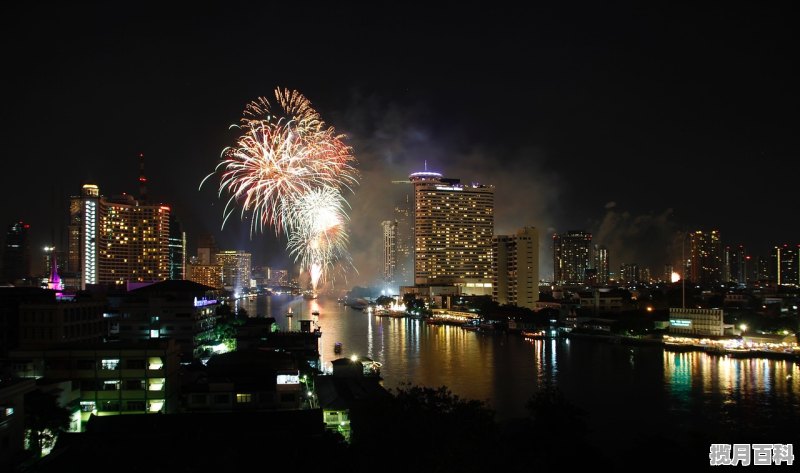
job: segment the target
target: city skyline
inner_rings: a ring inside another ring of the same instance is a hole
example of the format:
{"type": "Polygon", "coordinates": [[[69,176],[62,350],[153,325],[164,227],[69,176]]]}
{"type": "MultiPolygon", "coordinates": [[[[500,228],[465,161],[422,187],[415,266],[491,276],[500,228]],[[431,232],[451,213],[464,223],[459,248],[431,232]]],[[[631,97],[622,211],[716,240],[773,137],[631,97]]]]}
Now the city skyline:
{"type": "MultiPolygon", "coordinates": [[[[294,57],[254,58],[246,40],[260,37],[253,23],[242,22],[244,12],[221,6],[199,12],[137,11],[122,16],[111,7],[74,6],[37,12],[23,5],[3,33],[12,50],[9,88],[17,92],[5,112],[10,123],[8,153],[19,158],[0,186],[5,201],[26,200],[26,207],[6,206],[0,213],[2,227],[21,221],[31,224],[32,260],[40,260],[38,250],[49,242],[54,223],[66,225],[66,199],[85,183],[95,183],[112,194],[138,191],[139,153],[144,153],[150,198],[169,204],[187,232],[190,256],[201,234],[214,233],[222,248],[252,251],[255,262],[281,267],[290,261],[283,243],[269,231],[250,239],[248,222],[230,221],[221,232],[223,200],[217,199],[212,185],[198,193],[197,186],[235,136],[227,127],[238,120],[245,103],[280,86],[299,88],[350,142],[361,172],[361,184],[349,198],[351,206],[351,248],[358,272],[341,287],[378,280],[382,263],[380,221],[394,219],[393,208],[409,189],[388,184],[428,165],[432,170],[497,187],[495,234],[509,234],[526,225],[540,228],[542,241],[552,234],[581,229],[593,234],[593,243],[608,247],[613,271],[626,261],[656,271],[680,257],[679,232],[719,229],[724,247],[743,245],[751,255],[768,259],[773,246],[797,243],[798,225],[784,216],[797,213],[797,202],[791,198],[791,173],[773,172],[797,153],[792,130],[797,129],[795,74],[790,68],[794,39],[781,8],[757,6],[755,11],[656,7],[587,7],[577,12],[545,9],[535,16],[492,13],[470,5],[454,11],[432,9],[423,16],[400,10],[391,22],[378,12],[351,6],[309,12],[305,20],[323,36],[337,32],[329,51],[313,49],[314,38],[301,38],[315,60],[294,57]],[[42,123],[41,112],[49,109],[59,117],[52,123],[42,123]],[[329,17],[349,23],[350,31],[340,31],[329,17]],[[397,35],[407,25],[416,35],[397,35]],[[371,60],[369,69],[356,63],[371,60]]],[[[541,276],[549,275],[550,248],[543,243],[541,276]]],[[[286,6],[261,13],[287,14],[293,10],[286,6]]],[[[277,32],[292,30],[290,25],[275,25],[277,32]]]]}

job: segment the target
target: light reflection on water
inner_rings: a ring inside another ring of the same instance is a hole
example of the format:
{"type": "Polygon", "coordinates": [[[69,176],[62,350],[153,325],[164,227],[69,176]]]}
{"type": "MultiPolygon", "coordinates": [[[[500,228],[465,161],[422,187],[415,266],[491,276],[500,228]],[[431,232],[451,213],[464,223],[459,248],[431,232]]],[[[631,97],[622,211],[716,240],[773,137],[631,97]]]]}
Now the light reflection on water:
{"type": "MultiPolygon", "coordinates": [[[[527,341],[516,335],[481,333],[450,326],[432,326],[413,319],[372,316],[325,299],[309,301],[289,296],[262,297],[240,302],[251,316],[274,316],[283,329],[287,327],[286,311],[292,307],[295,330],[302,319],[310,319],[312,310],[320,310],[319,323],[321,327],[320,352],[324,365],[340,356],[365,355],[382,363],[384,386],[393,388],[404,382],[433,387],[445,385],[461,397],[488,401],[500,419],[527,415],[525,404],[541,385],[551,382],[557,385],[571,401],[589,413],[591,424],[599,439],[605,427],[630,423],[632,439],[642,432],[658,431],[666,435],[679,436],[694,430],[720,426],[719,433],[734,431],[745,423],[754,432],[769,432],[771,427],[795,424],[800,420],[800,370],[797,363],[787,361],[727,358],[700,353],[671,353],[656,347],[627,347],[598,341],[553,339],[527,341]],[[342,342],[342,355],[334,355],[335,342],[342,342]]],[[[790,440],[771,438],[776,442],[790,440]]]]}

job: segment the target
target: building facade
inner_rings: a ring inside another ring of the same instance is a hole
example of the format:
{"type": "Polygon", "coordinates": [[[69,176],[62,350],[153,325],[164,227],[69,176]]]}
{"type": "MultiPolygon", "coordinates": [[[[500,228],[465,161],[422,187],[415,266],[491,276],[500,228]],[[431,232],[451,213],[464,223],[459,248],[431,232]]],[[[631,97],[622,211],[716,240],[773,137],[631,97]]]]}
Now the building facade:
{"type": "Polygon", "coordinates": [[[69,232],[69,270],[80,273],[82,289],[92,284],[113,285],[124,285],[129,282],[148,282],[168,279],[170,275],[170,207],[161,204],[152,205],[137,201],[133,196],[126,194],[109,198],[101,196],[98,187],[92,184],[83,185],[81,196],[71,198],[69,232]]]}
{"type": "Polygon", "coordinates": [[[187,267],[187,275],[186,279],[197,283],[217,289],[222,289],[223,285],[222,280],[223,276],[222,265],[216,265],[188,264],[187,267]]]}
{"type": "Polygon", "coordinates": [[[719,230],[703,231],[700,230],[690,233],[690,273],[692,282],[698,284],[707,286],[720,284],[723,280],[722,248],[720,234],[719,230]]]}
{"type": "Polygon", "coordinates": [[[590,267],[591,257],[591,245],[592,237],[591,233],[580,231],[571,231],[561,234],[554,234],[553,238],[554,274],[554,283],[560,285],[569,285],[582,284],[586,282],[587,271],[590,267]]]}
{"type": "Polygon", "coordinates": [[[176,280],[181,280],[186,279],[186,233],[184,232],[180,223],[174,215],[170,215],[169,224],[169,279],[176,280]]]}
{"type": "Polygon", "coordinates": [[[411,208],[412,204],[409,194],[407,194],[404,200],[395,207],[395,219],[396,224],[395,233],[396,260],[395,273],[395,280],[400,286],[413,284],[414,274],[414,227],[413,223],[414,215],[411,208]]]}
{"type": "Polygon", "coordinates": [[[677,308],[670,308],[669,319],[670,319],[669,334],[677,334],[703,336],[722,336],[724,333],[723,310],[719,309],[699,309],[677,308]]]}
{"type": "Polygon", "coordinates": [[[414,186],[415,198],[414,223],[414,279],[415,284],[453,284],[460,285],[464,294],[491,294],[492,241],[494,228],[494,187],[477,184],[462,184],[459,179],[446,179],[440,174],[426,171],[412,174],[408,177],[414,186]]]}
{"type": "Polygon", "coordinates": [[[538,230],[533,227],[524,227],[512,236],[498,235],[493,238],[493,299],[501,304],[510,304],[531,309],[535,308],[535,304],[539,299],[539,239],[538,230]]]}
{"type": "Polygon", "coordinates": [[[779,286],[793,286],[797,287],[800,283],[800,265],[798,259],[798,249],[800,249],[800,245],[791,245],[786,244],[774,247],[772,255],[774,268],[777,279],[776,281],[779,286]]]}
{"type": "Polygon", "coordinates": [[[609,256],[607,247],[596,245],[594,247],[594,267],[596,271],[596,280],[597,284],[604,285],[609,283],[610,275],[609,256]]]}
{"type": "Polygon", "coordinates": [[[2,256],[2,279],[11,283],[31,276],[31,266],[30,243],[28,233],[30,225],[21,221],[12,224],[8,227],[2,256]]]}
{"type": "Polygon", "coordinates": [[[382,276],[384,281],[388,283],[394,282],[397,263],[397,238],[397,221],[386,220],[382,222],[381,226],[383,234],[383,272],[382,276]]]}
{"type": "Polygon", "coordinates": [[[222,267],[222,282],[224,287],[229,290],[238,290],[250,287],[251,271],[251,254],[247,252],[235,250],[219,251],[215,256],[216,260],[216,264],[222,267]]]}
{"type": "Polygon", "coordinates": [[[169,413],[177,411],[179,386],[179,353],[174,342],[167,340],[154,340],[143,342],[122,342],[91,344],[67,344],[42,350],[17,350],[10,354],[18,376],[64,380],[71,380],[80,387],[81,422],[86,422],[92,414],[107,415],[142,413],[169,413]]]}

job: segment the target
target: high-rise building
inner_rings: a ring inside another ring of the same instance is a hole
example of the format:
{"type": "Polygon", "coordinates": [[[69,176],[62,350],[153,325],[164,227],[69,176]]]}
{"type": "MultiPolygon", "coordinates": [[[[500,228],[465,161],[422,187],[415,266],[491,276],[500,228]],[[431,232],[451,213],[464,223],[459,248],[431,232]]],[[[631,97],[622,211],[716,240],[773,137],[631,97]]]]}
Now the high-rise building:
{"type": "Polygon", "coordinates": [[[7,281],[11,282],[31,276],[30,253],[30,243],[28,235],[29,225],[21,221],[13,223],[9,226],[6,234],[6,238],[3,250],[2,267],[2,278],[7,281]]]}
{"type": "Polygon", "coordinates": [[[610,276],[608,249],[604,246],[594,245],[594,267],[596,271],[597,284],[608,284],[610,276]]]}
{"type": "Polygon", "coordinates": [[[174,280],[181,280],[186,279],[186,234],[183,230],[181,224],[175,216],[171,214],[169,222],[169,279],[174,280]]]}
{"type": "Polygon", "coordinates": [[[251,258],[251,254],[247,252],[234,250],[219,251],[216,255],[216,263],[222,267],[222,278],[223,286],[229,290],[237,290],[250,287],[251,258]]]}
{"type": "Polygon", "coordinates": [[[703,231],[698,230],[694,232],[690,233],[690,261],[691,279],[694,283],[704,285],[714,285],[719,284],[723,281],[722,266],[722,250],[720,234],[719,230],[703,231]]]}
{"type": "Polygon", "coordinates": [[[213,265],[216,261],[216,255],[219,250],[215,241],[215,239],[212,234],[207,234],[200,237],[197,244],[197,250],[198,264],[205,265],[213,265]]]}
{"type": "Polygon", "coordinates": [[[754,257],[753,272],[753,278],[757,281],[765,282],[770,281],[775,281],[776,277],[774,269],[775,264],[770,264],[769,258],[761,256],[754,257]]]}
{"type": "Polygon", "coordinates": [[[223,285],[222,281],[223,277],[222,265],[212,265],[188,264],[186,268],[187,270],[187,274],[186,279],[197,283],[217,289],[223,289],[223,285]]]}
{"type": "Polygon", "coordinates": [[[397,251],[396,243],[397,221],[386,220],[381,223],[383,234],[383,280],[386,282],[394,282],[395,278],[397,251]]]}
{"type": "Polygon", "coordinates": [[[114,284],[121,285],[130,282],[146,282],[161,281],[169,278],[169,227],[170,207],[162,205],[143,205],[131,195],[125,194],[111,198],[100,197],[100,213],[98,235],[98,270],[97,283],[102,284],[114,284]]]}
{"type": "Polygon", "coordinates": [[[554,234],[553,238],[554,272],[554,282],[561,285],[582,284],[586,282],[586,273],[590,266],[591,243],[592,237],[591,233],[580,231],[571,231],[561,234],[554,234]]]}
{"type": "Polygon", "coordinates": [[[647,284],[649,284],[652,282],[650,268],[641,268],[640,271],[640,277],[639,282],[647,284]]]}
{"type": "Polygon", "coordinates": [[[619,281],[623,283],[630,284],[635,284],[640,282],[640,272],[638,264],[634,263],[623,263],[620,267],[620,274],[619,281]]]}
{"type": "Polygon", "coordinates": [[[128,194],[107,198],[100,195],[98,185],[88,184],[83,186],[81,196],[71,197],[69,231],[69,265],[71,271],[80,273],[82,289],[91,284],[124,284],[128,282],[150,282],[169,278],[169,229],[170,207],[158,204],[144,204],[128,194]]]}
{"type": "Polygon", "coordinates": [[[413,220],[414,216],[411,209],[411,200],[409,194],[406,194],[404,200],[395,207],[395,219],[396,225],[395,232],[396,260],[394,280],[400,285],[413,285],[414,251],[414,233],[413,220]]]}
{"type": "Polygon", "coordinates": [[[672,282],[672,274],[674,271],[674,266],[671,264],[667,264],[664,266],[664,270],[661,281],[666,282],[672,282]]]}
{"type": "Polygon", "coordinates": [[[748,257],[743,244],[736,247],[726,247],[723,256],[723,281],[728,282],[737,283],[741,285],[745,285],[748,279],[747,266],[748,257]]]}
{"type": "Polygon", "coordinates": [[[800,249],[800,245],[791,245],[785,244],[783,245],[774,247],[772,255],[776,281],[779,286],[800,286],[800,261],[798,261],[798,249],[800,249]]]}
{"type": "Polygon", "coordinates": [[[284,269],[274,269],[276,268],[268,268],[267,276],[268,284],[272,286],[288,286],[289,284],[288,270],[284,269]]]}
{"type": "Polygon", "coordinates": [[[465,294],[490,295],[491,291],[492,240],[494,227],[494,187],[477,184],[462,184],[459,179],[448,179],[437,173],[425,171],[411,174],[408,179],[414,184],[415,196],[414,227],[415,242],[414,273],[415,284],[454,284],[460,286],[465,294]]]}
{"type": "Polygon", "coordinates": [[[498,235],[493,238],[493,299],[501,304],[510,304],[533,309],[535,304],[539,299],[539,239],[538,230],[533,227],[523,227],[514,236],[498,235]]]}

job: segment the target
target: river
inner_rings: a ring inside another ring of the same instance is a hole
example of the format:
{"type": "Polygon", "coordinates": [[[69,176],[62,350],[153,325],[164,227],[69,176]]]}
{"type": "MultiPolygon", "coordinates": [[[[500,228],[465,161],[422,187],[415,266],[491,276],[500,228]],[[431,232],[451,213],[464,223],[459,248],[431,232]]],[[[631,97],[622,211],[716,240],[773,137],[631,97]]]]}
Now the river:
{"type": "MultiPolygon", "coordinates": [[[[495,410],[498,421],[527,415],[526,402],[545,383],[552,383],[560,389],[570,401],[585,411],[592,434],[606,450],[619,445],[667,444],[687,438],[707,439],[716,443],[790,443],[800,419],[800,365],[791,361],[727,357],[694,352],[672,353],[657,347],[631,347],[584,339],[552,339],[529,341],[516,334],[474,332],[451,326],[433,326],[414,319],[371,316],[324,298],[311,301],[285,296],[261,296],[240,302],[251,316],[274,316],[283,329],[287,327],[286,311],[292,307],[296,329],[300,319],[311,319],[311,311],[318,311],[321,330],[320,351],[323,365],[335,358],[334,343],[342,342],[342,356],[366,356],[382,363],[384,386],[391,389],[403,383],[435,387],[444,385],[463,398],[484,400],[495,410]]],[[[690,454],[698,460],[708,462],[708,449],[690,454]]]]}

